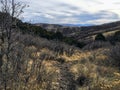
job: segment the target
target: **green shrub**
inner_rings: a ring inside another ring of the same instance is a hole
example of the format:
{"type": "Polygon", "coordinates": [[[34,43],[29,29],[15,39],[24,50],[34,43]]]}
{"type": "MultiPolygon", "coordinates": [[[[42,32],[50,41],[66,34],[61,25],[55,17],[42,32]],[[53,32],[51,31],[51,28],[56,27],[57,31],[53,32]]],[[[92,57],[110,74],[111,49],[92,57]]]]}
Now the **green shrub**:
{"type": "Polygon", "coordinates": [[[96,35],[95,40],[98,41],[106,41],[106,40],[103,34],[101,33],[100,33],[96,35]]]}
{"type": "Polygon", "coordinates": [[[54,38],[58,40],[62,40],[63,38],[63,36],[61,32],[57,32],[54,34],[54,38]]]}
{"type": "Polygon", "coordinates": [[[120,31],[116,31],[118,32],[115,32],[114,37],[113,37],[115,41],[119,41],[120,43],[120,31]]]}
{"type": "Polygon", "coordinates": [[[76,43],[76,41],[72,38],[68,37],[64,37],[63,41],[68,44],[72,45],[76,43]]]}
{"type": "Polygon", "coordinates": [[[87,43],[81,42],[76,42],[76,46],[80,48],[83,48],[86,44],[87,43]]]}

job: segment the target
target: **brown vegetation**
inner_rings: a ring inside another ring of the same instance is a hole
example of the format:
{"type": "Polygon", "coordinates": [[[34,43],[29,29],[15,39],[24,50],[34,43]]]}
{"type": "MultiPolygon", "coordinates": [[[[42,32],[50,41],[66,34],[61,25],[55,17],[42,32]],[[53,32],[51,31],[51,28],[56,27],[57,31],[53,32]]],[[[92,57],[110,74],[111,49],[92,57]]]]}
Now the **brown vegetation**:
{"type": "MultiPolygon", "coordinates": [[[[33,35],[32,34],[22,33],[20,31],[17,27],[12,27],[17,25],[16,24],[16,19],[13,17],[16,17],[22,13],[22,9],[26,6],[23,5],[23,6],[19,3],[15,3],[14,0],[11,0],[13,2],[8,2],[9,0],[1,0],[3,13],[2,19],[0,25],[0,80],[0,90],[119,90],[120,88],[119,83],[120,85],[120,51],[119,36],[119,32],[117,32],[117,39],[114,44],[114,45],[109,42],[111,41],[107,40],[101,41],[100,37],[97,41],[92,40],[92,42],[88,43],[85,47],[81,49],[76,47],[72,44],[73,45],[68,45],[61,41],[57,40],[50,40],[33,35]],[[10,4],[11,8],[6,5],[10,4]]],[[[113,41],[116,35],[115,33],[112,38],[113,38],[113,41]]],[[[96,29],[98,27],[92,27],[96,29]]],[[[106,39],[106,36],[103,38],[106,39]]],[[[97,32],[92,32],[95,33],[97,32]]]]}

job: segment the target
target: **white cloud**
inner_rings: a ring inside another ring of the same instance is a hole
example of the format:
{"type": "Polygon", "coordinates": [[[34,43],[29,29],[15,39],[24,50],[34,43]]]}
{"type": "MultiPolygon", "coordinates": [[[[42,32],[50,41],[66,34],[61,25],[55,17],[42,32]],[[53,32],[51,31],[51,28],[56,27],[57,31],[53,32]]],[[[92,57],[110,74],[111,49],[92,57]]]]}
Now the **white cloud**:
{"type": "Polygon", "coordinates": [[[114,19],[98,19],[96,20],[90,20],[86,22],[82,23],[81,21],[82,24],[91,24],[91,23],[95,25],[98,25],[111,22],[118,21],[114,19]]]}
{"type": "Polygon", "coordinates": [[[84,17],[86,24],[89,23],[93,24],[96,23],[100,24],[113,21],[120,20],[120,0],[68,0],[35,0],[21,0],[19,1],[27,2],[30,6],[30,7],[25,9],[25,13],[22,15],[24,16],[26,21],[30,20],[28,19],[35,20],[37,21],[33,21],[37,23],[39,22],[48,23],[46,22],[57,23],[84,23],[82,19],[84,17]],[[97,14],[95,13],[99,13],[100,14],[100,18],[99,15],[98,16],[94,16],[97,14]],[[91,16],[92,14],[95,18],[96,19],[91,18],[91,16]],[[86,16],[82,16],[82,14],[84,15],[86,16]],[[100,12],[103,11],[105,12],[100,12]],[[95,17],[99,17],[97,18],[95,17]],[[35,19],[36,18],[38,19],[35,19]],[[94,20],[91,20],[92,19],[94,20]]]}

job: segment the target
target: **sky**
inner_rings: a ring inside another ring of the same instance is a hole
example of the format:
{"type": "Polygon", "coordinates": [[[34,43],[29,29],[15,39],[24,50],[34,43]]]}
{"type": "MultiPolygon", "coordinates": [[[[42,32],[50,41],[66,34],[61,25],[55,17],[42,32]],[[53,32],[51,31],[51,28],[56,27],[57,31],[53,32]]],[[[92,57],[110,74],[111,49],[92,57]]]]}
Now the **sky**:
{"type": "Polygon", "coordinates": [[[24,11],[22,20],[26,22],[37,23],[43,23],[60,24],[93,24],[95,25],[107,23],[111,22],[118,21],[120,20],[120,0],[20,0],[30,6],[23,10],[24,11]]]}

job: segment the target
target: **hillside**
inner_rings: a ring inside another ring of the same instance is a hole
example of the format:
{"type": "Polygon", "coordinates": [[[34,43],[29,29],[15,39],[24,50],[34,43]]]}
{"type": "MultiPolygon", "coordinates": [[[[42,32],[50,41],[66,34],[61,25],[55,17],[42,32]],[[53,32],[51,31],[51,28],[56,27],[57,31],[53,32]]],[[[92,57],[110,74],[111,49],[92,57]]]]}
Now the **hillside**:
{"type": "Polygon", "coordinates": [[[62,33],[64,35],[68,35],[68,36],[74,33],[77,33],[79,31],[80,27],[74,27],[65,25],[53,24],[45,24],[39,23],[37,24],[33,24],[33,25],[42,27],[43,28],[47,30],[48,31],[57,32],[58,31],[62,33]]]}
{"type": "Polygon", "coordinates": [[[112,31],[120,30],[120,21],[116,22],[100,25],[96,26],[82,27],[80,28],[82,28],[80,32],[81,33],[78,33],[74,36],[72,37],[77,37],[77,39],[81,39],[86,37],[87,36],[95,35],[99,33],[111,32],[112,31]]]}
{"type": "MultiPolygon", "coordinates": [[[[11,52],[12,58],[12,59],[19,58],[15,60],[20,60],[18,65],[17,63],[17,65],[16,69],[18,72],[11,71],[7,72],[11,74],[10,78],[8,78],[8,84],[7,86],[9,90],[14,90],[12,89],[17,88],[17,90],[34,90],[32,89],[41,90],[90,90],[88,89],[95,90],[107,90],[108,88],[111,90],[115,90],[119,88],[120,81],[119,80],[120,78],[119,67],[117,64],[117,60],[115,63],[116,55],[119,60],[119,50],[120,48],[117,48],[119,44],[116,45],[115,48],[110,44],[105,45],[107,44],[106,43],[105,41],[100,48],[93,49],[91,47],[87,48],[80,49],[74,46],[71,46],[61,42],[57,41],[48,40],[44,38],[41,38],[37,36],[33,36],[28,34],[20,34],[19,38],[15,38],[17,39],[17,44],[15,47],[16,49],[11,52]],[[118,53],[114,53],[114,49],[116,51],[118,53]],[[10,73],[12,72],[16,73],[14,74],[10,73]],[[17,73],[20,76],[16,76],[17,73]],[[88,50],[91,48],[92,50],[88,50]],[[21,56],[23,57],[19,57],[19,55],[21,56]],[[17,78],[17,82],[15,78],[17,78]],[[112,54],[112,56],[109,55],[112,54]]],[[[1,87],[4,84],[1,84],[0,88],[2,90],[3,87],[1,87]]],[[[91,46],[95,46],[92,44],[88,45],[91,46]]],[[[102,42],[98,43],[97,41],[97,45],[101,43],[102,42]]],[[[2,78],[0,75],[0,79],[2,80],[2,78]]]]}
{"type": "MultiPolygon", "coordinates": [[[[46,25],[37,26],[29,23],[23,23],[22,21],[18,20],[15,27],[11,26],[10,28],[12,31],[9,39],[9,33],[6,33],[8,29],[0,29],[2,33],[0,33],[0,86],[0,90],[119,90],[120,88],[120,37],[119,22],[114,24],[106,24],[98,26],[80,27],[65,27],[57,25],[55,28],[59,28],[59,30],[64,30],[58,32],[46,29],[50,26],[46,25]],[[2,30],[6,30],[3,33],[2,30]]],[[[53,28],[54,26],[53,24],[49,27],[53,28]]]]}
{"type": "Polygon", "coordinates": [[[100,25],[90,26],[85,26],[77,27],[63,26],[65,25],[61,26],[63,25],[49,24],[36,24],[34,25],[41,26],[43,28],[47,29],[45,30],[56,32],[54,31],[59,31],[64,35],[68,35],[66,36],[77,38],[75,39],[80,39],[90,35],[95,35],[95,34],[107,32],[120,29],[120,21],[115,22],[109,23],[108,23],[100,25]]]}

